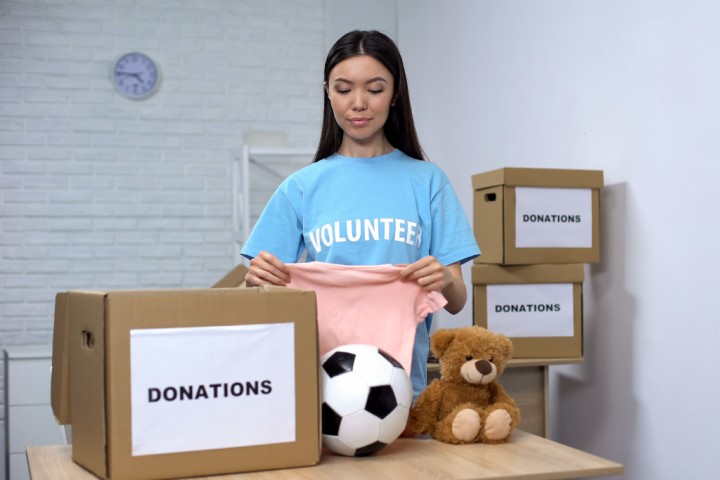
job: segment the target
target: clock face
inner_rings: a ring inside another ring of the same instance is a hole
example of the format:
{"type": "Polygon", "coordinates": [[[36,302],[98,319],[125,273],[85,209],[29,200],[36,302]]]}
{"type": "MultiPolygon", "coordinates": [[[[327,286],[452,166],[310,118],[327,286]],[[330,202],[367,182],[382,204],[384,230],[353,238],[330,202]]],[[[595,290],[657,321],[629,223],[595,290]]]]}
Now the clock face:
{"type": "Polygon", "coordinates": [[[145,54],[137,52],[132,52],[121,56],[113,65],[111,73],[111,78],[113,85],[118,92],[128,98],[133,99],[143,99],[149,97],[157,91],[160,83],[160,74],[159,69],[155,62],[145,54]]]}

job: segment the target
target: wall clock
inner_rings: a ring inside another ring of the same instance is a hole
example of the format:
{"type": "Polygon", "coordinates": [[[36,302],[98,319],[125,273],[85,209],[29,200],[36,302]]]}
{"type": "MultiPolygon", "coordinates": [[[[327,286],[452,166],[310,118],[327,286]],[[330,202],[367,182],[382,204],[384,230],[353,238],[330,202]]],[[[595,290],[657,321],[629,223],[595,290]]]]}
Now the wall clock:
{"type": "Polygon", "coordinates": [[[141,100],[149,97],[156,93],[160,85],[161,79],[161,74],[158,64],[146,54],[138,52],[130,52],[120,56],[113,64],[110,75],[112,83],[116,91],[125,97],[134,100],[141,100]]]}

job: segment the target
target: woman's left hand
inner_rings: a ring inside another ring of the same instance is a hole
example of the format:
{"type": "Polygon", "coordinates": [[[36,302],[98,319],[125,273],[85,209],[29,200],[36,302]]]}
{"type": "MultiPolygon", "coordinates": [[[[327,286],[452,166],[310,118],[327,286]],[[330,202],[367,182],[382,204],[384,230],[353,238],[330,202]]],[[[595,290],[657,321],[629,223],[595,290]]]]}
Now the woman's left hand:
{"type": "Polygon", "coordinates": [[[428,290],[441,291],[453,281],[453,276],[449,268],[442,264],[434,256],[427,256],[409,265],[404,265],[404,269],[400,272],[400,276],[408,280],[416,281],[423,289],[428,290]]]}
{"type": "Polygon", "coordinates": [[[443,265],[434,256],[427,256],[409,265],[399,265],[403,267],[400,273],[401,278],[408,280],[417,282],[424,290],[441,292],[448,302],[444,309],[453,314],[458,313],[464,306],[467,300],[467,291],[462,276],[461,268],[459,263],[454,263],[448,266],[443,265]]]}

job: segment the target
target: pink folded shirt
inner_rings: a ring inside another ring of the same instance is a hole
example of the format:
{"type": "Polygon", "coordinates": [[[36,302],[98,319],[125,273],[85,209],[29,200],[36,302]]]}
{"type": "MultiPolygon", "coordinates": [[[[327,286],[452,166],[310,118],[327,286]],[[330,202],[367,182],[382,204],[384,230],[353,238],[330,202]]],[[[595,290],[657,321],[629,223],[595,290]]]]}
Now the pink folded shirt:
{"type": "Polygon", "coordinates": [[[398,360],[409,374],[411,368],[413,347],[417,325],[429,314],[438,311],[448,303],[440,292],[423,290],[416,282],[402,279],[399,274],[403,268],[391,265],[351,266],[317,262],[286,264],[290,270],[291,281],[288,287],[316,291],[320,356],[338,346],[355,343],[370,344],[381,348],[398,360]]]}

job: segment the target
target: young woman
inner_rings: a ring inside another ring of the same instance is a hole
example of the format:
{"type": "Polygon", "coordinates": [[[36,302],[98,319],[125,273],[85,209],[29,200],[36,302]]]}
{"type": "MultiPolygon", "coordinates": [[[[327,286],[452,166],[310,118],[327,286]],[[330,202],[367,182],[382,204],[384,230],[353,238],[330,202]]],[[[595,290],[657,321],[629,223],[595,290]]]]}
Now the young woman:
{"type": "MultiPolygon", "coordinates": [[[[458,199],[444,172],[425,158],[416,135],[403,63],[397,47],[389,37],[377,31],[353,31],[340,38],[328,53],[324,71],[324,115],[320,142],[313,163],[288,177],[271,198],[240,253],[252,261],[246,280],[248,287],[264,284],[284,285],[291,281],[286,263],[296,262],[306,250],[307,260],[346,265],[402,265],[401,277],[426,289],[441,292],[448,302],[444,309],[454,314],[464,307],[467,296],[460,265],[481,254],[458,199]]],[[[415,396],[425,387],[430,323],[429,317],[416,331],[411,377],[415,396]]]]}

